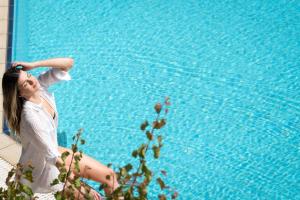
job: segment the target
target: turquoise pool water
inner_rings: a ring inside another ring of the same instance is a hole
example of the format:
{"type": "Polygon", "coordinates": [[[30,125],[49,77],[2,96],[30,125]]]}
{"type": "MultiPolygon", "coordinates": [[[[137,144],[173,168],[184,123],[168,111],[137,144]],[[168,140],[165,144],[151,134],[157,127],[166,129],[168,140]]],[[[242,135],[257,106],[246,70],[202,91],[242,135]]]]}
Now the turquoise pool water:
{"type": "MultiPolygon", "coordinates": [[[[60,143],[65,142],[70,146],[72,136],[80,127],[84,127],[84,137],[87,142],[83,150],[104,163],[126,164],[131,158],[131,151],[145,138],[139,130],[140,123],[146,119],[154,120],[153,105],[158,101],[162,101],[165,96],[170,96],[172,105],[169,113],[167,127],[160,132],[165,138],[160,160],[151,160],[150,165],[157,169],[164,169],[169,173],[166,182],[180,193],[179,199],[300,199],[300,104],[300,63],[299,56],[300,6],[299,1],[198,1],[194,0],[184,1],[105,1],[91,0],[85,1],[17,0],[15,10],[13,58],[17,60],[34,60],[55,57],[70,56],[75,59],[75,65],[71,72],[73,81],[53,86],[60,115],[59,131],[67,134],[66,142],[61,138],[60,143]]],[[[154,191],[158,190],[157,186],[151,186],[150,199],[155,199],[154,191]]]]}

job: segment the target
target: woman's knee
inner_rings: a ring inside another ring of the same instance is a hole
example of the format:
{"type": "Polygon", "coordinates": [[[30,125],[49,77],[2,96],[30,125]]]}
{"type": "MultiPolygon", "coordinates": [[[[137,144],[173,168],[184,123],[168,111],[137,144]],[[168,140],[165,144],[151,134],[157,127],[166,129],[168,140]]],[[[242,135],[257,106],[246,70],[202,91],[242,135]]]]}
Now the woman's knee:
{"type": "Polygon", "coordinates": [[[108,173],[106,177],[108,186],[111,188],[116,189],[119,185],[117,181],[117,175],[112,169],[108,168],[108,173]]]}

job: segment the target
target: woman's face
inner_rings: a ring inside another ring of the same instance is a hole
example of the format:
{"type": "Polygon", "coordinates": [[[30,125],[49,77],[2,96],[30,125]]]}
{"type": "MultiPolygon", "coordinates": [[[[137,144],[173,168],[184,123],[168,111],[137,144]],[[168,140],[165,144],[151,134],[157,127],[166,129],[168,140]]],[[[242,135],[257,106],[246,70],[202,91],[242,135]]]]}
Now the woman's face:
{"type": "Polygon", "coordinates": [[[34,94],[39,89],[40,85],[37,79],[29,73],[25,71],[21,70],[20,69],[20,73],[18,81],[18,88],[21,96],[26,97],[24,98],[28,97],[27,98],[34,94]]]}

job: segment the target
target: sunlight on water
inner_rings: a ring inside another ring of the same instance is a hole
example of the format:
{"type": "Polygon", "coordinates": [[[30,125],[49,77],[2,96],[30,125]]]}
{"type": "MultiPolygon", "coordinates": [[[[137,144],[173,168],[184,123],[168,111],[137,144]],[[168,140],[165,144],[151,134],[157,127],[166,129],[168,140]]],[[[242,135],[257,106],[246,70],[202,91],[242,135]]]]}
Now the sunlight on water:
{"type": "MultiPolygon", "coordinates": [[[[161,133],[165,139],[160,161],[151,161],[150,165],[157,169],[164,169],[169,173],[165,181],[180,192],[180,199],[299,199],[300,138],[299,133],[300,116],[299,21],[299,3],[295,1],[195,1],[71,1],[25,1],[18,0],[16,10],[14,40],[14,60],[33,60],[51,57],[72,56],[75,60],[75,65],[71,72],[73,80],[53,87],[60,115],[59,132],[66,132],[66,138],[60,137],[60,143],[70,145],[72,136],[80,127],[84,127],[84,137],[87,142],[83,150],[105,164],[112,162],[118,165],[126,164],[130,158],[131,152],[144,137],[139,130],[140,123],[147,119],[151,121],[155,117],[153,106],[157,101],[163,101],[165,96],[171,96],[171,105],[167,126],[161,133]]],[[[156,198],[153,191],[159,190],[157,186],[151,186],[150,199],[156,198]]]]}

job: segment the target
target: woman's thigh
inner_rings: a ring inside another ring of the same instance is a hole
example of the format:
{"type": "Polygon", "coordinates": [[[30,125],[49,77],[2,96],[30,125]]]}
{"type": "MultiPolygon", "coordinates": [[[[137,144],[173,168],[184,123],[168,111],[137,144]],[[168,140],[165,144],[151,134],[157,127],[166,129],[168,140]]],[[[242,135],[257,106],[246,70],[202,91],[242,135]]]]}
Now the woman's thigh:
{"type": "MultiPolygon", "coordinates": [[[[111,178],[109,182],[106,177],[107,175],[114,176],[116,175],[113,171],[113,170],[102,164],[98,161],[92,158],[85,154],[83,154],[83,156],[79,163],[80,169],[80,176],[86,178],[91,179],[95,181],[103,183],[107,183],[108,185],[115,186],[117,185],[116,181],[116,177],[112,178],[111,178]]],[[[59,146],[58,149],[60,153],[67,151],[71,154],[67,157],[66,162],[66,166],[68,170],[69,167],[71,162],[72,154],[72,150],[64,147],[59,146]]],[[[74,173],[74,164],[72,164],[71,169],[74,173]]]]}

